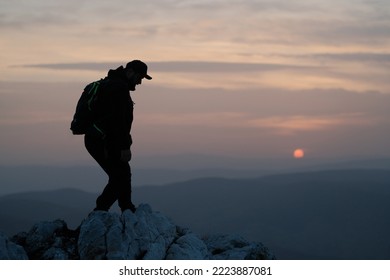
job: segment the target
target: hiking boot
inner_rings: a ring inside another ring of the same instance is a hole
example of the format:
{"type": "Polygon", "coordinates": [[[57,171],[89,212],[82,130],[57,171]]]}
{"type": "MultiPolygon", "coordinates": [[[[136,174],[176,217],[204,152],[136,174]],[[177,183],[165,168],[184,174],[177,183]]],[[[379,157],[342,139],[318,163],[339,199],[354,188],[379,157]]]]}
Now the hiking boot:
{"type": "Polygon", "coordinates": [[[121,209],[122,213],[126,210],[129,210],[133,213],[135,213],[136,209],[136,207],[132,204],[129,206],[121,209]]]}

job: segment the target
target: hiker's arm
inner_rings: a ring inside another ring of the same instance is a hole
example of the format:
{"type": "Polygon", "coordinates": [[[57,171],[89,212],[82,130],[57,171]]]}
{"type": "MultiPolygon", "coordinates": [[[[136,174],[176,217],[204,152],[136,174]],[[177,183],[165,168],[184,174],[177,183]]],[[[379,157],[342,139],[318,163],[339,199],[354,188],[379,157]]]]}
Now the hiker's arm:
{"type": "Polygon", "coordinates": [[[111,114],[110,120],[111,136],[110,143],[120,151],[125,150],[129,150],[132,143],[130,132],[132,120],[132,109],[129,102],[128,92],[124,89],[120,88],[112,92],[110,108],[111,114]]]}

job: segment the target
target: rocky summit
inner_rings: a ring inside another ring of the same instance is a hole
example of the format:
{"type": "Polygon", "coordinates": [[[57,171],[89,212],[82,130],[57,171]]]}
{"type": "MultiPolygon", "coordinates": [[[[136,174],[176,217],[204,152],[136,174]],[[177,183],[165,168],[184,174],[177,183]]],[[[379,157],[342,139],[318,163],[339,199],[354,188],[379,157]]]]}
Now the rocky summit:
{"type": "Polygon", "coordinates": [[[128,210],[121,214],[112,212],[96,211],[91,213],[83,220],[78,228],[74,230],[68,228],[66,222],[62,220],[48,221],[37,223],[27,232],[22,232],[10,238],[0,232],[0,259],[11,259],[22,260],[26,259],[51,260],[66,260],[70,259],[93,260],[179,260],[249,260],[272,259],[276,258],[261,243],[249,242],[240,236],[232,235],[211,235],[202,238],[190,230],[176,225],[167,217],[160,213],[153,211],[148,204],[141,204],[134,213],[128,210]]]}

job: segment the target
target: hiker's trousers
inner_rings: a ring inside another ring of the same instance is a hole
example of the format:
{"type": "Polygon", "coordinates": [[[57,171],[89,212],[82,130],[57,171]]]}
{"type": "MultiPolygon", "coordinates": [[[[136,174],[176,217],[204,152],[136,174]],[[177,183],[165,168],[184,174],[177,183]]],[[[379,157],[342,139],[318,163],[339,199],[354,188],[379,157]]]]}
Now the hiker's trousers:
{"type": "Polygon", "coordinates": [[[131,200],[131,169],[129,163],[120,160],[120,151],[110,151],[106,146],[104,140],[94,135],[86,134],[84,140],[86,149],[101,167],[108,176],[108,183],[96,201],[96,210],[103,210],[107,211],[113,205],[116,200],[118,200],[118,204],[122,211],[134,207],[131,200]]]}

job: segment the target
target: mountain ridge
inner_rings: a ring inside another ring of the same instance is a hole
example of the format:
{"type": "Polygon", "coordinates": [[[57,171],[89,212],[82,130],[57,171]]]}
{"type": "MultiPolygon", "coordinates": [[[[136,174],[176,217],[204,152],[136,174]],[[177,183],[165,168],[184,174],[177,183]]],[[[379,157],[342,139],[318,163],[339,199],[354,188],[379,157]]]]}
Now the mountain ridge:
{"type": "MultiPolygon", "coordinates": [[[[198,163],[193,166],[186,164],[182,160],[167,160],[152,158],[148,160],[134,160],[133,165],[133,186],[137,187],[147,185],[164,185],[176,182],[211,176],[233,179],[238,178],[255,178],[260,176],[317,171],[335,169],[339,170],[352,169],[383,169],[390,170],[390,159],[386,158],[364,159],[344,161],[340,160],[324,160],[306,159],[302,160],[290,159],[280,160],[232,159],[234,158],[213,160],[209,163],[206,156],[197,156],[194,161],[198,163]],[[164,166],[164,168],[149,166],[145,163],[156,166],[164,166]],[[167,166],[167,162],[171,164],[167,166]]],[[[0,195],[26,191],[29,189],[50,190],[55,186],[59,188],[66,188],[71,187],[94,193],[94,186],[106,180],[106,175],[95,165],[65,165],[61,166],[29,165],[11,166],[0,165],[0,172],[1,184],[0,195]]]]}

